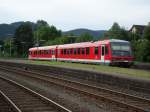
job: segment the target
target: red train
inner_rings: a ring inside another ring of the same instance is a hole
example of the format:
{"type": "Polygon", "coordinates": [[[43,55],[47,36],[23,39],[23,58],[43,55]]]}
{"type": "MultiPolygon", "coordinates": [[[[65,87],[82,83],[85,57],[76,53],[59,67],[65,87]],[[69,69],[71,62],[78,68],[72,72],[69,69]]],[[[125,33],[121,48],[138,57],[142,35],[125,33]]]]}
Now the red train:
{"type": "Polygon", "coordinates": [[[130,45],[130,42],[122,40],[113,39],[107,40],[92,42],[87,42],[68,44],[61,45],[47,46],[30,48],[29,51],[29,59],[44,60],[49,60],[64,61],[77,62],[90,63],[94,63],[112,65],[123,65],[128,66],[132,64],[133,63],[133,59],[132,52],[130,45]]]}

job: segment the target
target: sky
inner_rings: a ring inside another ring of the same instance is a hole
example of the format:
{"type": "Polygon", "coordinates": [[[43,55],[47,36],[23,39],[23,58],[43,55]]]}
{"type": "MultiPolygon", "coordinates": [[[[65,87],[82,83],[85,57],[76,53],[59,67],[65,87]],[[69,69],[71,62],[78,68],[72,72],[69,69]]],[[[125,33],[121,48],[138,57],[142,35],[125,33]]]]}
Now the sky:
{"type": "Polygon", "coordinates": [[[129,29],[133,24],[144,25],[148,24],[149,21],[150,23],[150,0],[0,0],[0,23],[10,23],[20,21],[28,21],[35,22],[38,20],[42,20],[40,19],[47,21],[49,25],[53,25],[62,30],[62,31],[66,31],[78,28],[85,28],[95,30],[107,30],[111,27],[114,22],[118,22],[120,26],[125,27],[123,28],[129,29]]]}

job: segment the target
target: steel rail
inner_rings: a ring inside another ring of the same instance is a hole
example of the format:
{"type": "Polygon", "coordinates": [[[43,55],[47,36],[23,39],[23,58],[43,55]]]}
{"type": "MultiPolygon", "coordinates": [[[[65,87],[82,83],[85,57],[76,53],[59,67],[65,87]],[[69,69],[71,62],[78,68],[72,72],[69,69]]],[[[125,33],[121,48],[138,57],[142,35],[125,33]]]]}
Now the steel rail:
{"type": "Polygon", "coordinates": [[[7,97],[7,95],[5,95],[0,89],[0,95],[3,96],[8,103],[14,111],[18,112],[22,112],[15,104],[12,100],[7,97]]]}
{"type": "MultiPolygon", "coordinates": [[[[0,78],[6,81],[16,85],[21,88],[22,88],[32,94],[35,95],[41,99],[43,99],[41,100],[47,102],[47,103],[52,105],[58,109],[59,111],[64,112],[72,112],[72,111],[59,104],[52,100],[34,91],[16,82],[12,80],[8,79],[4,78],[6,77],[0,76],[0,78]]],[[[22,112],[14,103],[12,104],[17,108],[18,112],[22,112]]]]}
{"type": "MultiPolygon", "coordinates": [[[[123,105],[127,107],[125,108],[132,108],[132,109],[137,111],[139,112],[143,112],[147,111],[139,107],[131,105],[128,104],[123,102],[119,102],[116,100],[109,98],[107,98],[103,96],[88,92],[88,91],[79,90],[79,89],[71,87],[71,86],[66,85],[62,85],[61,86],[69,88],[72,90],[74,90],[87,95],[90,96],[94,96],[94,97],[109,101],[110,102],[114,102],[118,105],[122,106],[123,105]]],[[[111,91],[107,89],[94,87],[87,84],[84,84],[84,86],[87,86],[92,87],[96,89],[101,89],[111,92],[115,92],[117,91],[112,91],[111,89],[111,91]]],[[[130,97],[138,98],[142,100],[148,101],[149,103],[149,100],[133,96],[134,95],[122,94],[125,95],[123,96],[128,95],[130,97]]],[[[32,74],[30,73],[40,75],[39,73],[35,73],[24,70],[23,69],[24,72],[28,73],[32,74]]],[[[83,83],[79,83],[74,81],[69,81],[69,82],[77,84],[82,84],[83,86],[83,83]]],[[[57,83],[53,81],[54,82],[50,82],[56,85],[59,85],[60,86],[60,84],[57,83]]],[[[57,78],[57,81],[59,79],[60,80],[67,81],[69,80],[60,79],[62,78],[57,78]]],[[[52,76],[54,77],[50,76],[46,76],[48,79],[48,77],[51,78],[49,77],[54,78],[56,79],[56,77],[52,76]]],[[[120,92],[115,93],[117,94],[121,94],[123,93],[120,92]]],[[[47,81],[49,80],[43,79],[41,80],[47,81]]],[[[29,77],[33,77],[36,78],[38,77],[31,76],[29,77]]],[[[17,73],[20,72],[18,73],[23,73],[18,71],[17,73]]],[[[40,79],[42,78],[37,78],[39,79],[40,79]]],[[[15,70],[14,72],[16,72],[15,70]]],[[[42,74],[41,76],[43,76],[42,74]]]]}

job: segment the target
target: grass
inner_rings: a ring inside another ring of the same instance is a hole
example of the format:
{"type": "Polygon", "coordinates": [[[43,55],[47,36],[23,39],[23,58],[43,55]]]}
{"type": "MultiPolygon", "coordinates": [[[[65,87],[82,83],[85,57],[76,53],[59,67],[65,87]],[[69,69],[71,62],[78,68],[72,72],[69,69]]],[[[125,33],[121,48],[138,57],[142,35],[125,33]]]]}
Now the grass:
{"type": "Polygon", "coordinates": [[[150,79],[150,71],[140,70],[126,68],[114,67],[107,66],[103,65],[98,65],[86,64],[74,63],[64,62],[48,61],[33,61],[29,60],[29,61],[26,62],[28,63],[37,64],[41,64],[53,66],[60,67],[70,68],[79,69],[93,71],[107,73],[109,73],[117,75],[121,75],[135,77],[139,78],[150,79]]]}

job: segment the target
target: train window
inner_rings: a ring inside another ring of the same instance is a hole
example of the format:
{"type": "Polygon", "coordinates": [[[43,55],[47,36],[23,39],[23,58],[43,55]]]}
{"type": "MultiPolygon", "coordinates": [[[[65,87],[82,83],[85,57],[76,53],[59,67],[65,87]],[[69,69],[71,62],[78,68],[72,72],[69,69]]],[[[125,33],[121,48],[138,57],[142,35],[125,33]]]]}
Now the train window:
{"type": "Polygon", "coordinates": [[[63,49],[61,49],[61,54],[63,54],[63,49]]]}
{"type": "Polygon", "coordinates": [[[68,49],[66,49],[66,54],[68,54],[68,49]]]}
{"type": "Polygon", "coordinates": [[[53,56],[55,53],[55,51],[53,49],[51,53],[52,53],[53,56]]]}
{"type": "Polygon", "coordinates": [[[47,54],[49,54],[49,50],[47,50],[47,54]]]}
{"type": "Polygon", "coordinates": [[[71,49],[68,49],[68,54],[71,54],[71,49]]]}
{"type": "Polygon", "coordinates": [[[45,50],[45,54],[48,54],[48,50],[45,50]]]}
{"type": "Polygon", "coordinates": [[[104,49],[105,49],[103,45],[102,47],[102,56],[104,56],[104,49]]]}
{"type": "Polygon", "coordinates": [[[46,51],[47,50],[44,50],[44,54],[47,54],[46,51]]]}
{"type": "Polygon", "coordinates": [[[82,54],[86,53],[85,52],[84,50],[86,49],[82,48],[82,54]]]}
{"type": "Polygon", "coordinates": [[[61,52],[59,48],[57,51],[58,51],[58,55],[60,55],[61,52]]]}
{"type": "Polygon", "coordinates": [[[105,55],[108,55],[108,46],[105,46],[105,55]]]}
{"type": "Polygon", "coordinates": [[[86,47],[86,55],[88,55],[90,51],[89,47],[86,47]]]}
{"type": "Polygon", "coordinates": [[[67,53],[69,56],[70,52],[70,49],[67,49],[67,53]]]}
{"type": "Polygon", "coordinates": [[[40,53],[40,51],[36,51],[36,54],[39,55],[40,53]]]}
{"type": "Polygon", "coordinates": [[[45,53],[44,50],[41,50],[41,54],[44,54],[45,53]]]}
{"type": "Polygon", "coordinates": [[[51,50],[49,50],[49,54],[51,55],[51,50]]]}
{"type": "Polygon", "coordinates": [[[69,49],[69,54],[71,54],[71,49],[69,49]]]}
{"type": "Polygon", "coordinates": [[[70,54],[74,53],[73,52],[71,48],[70,50],[70,54]]]}
{"type": "Polygon", "coordinates": [[[78,48],[78,54],[80,54],[80,48],[78,48]]]}
{"type": "Polygon", "coordinates": [[[95,55],[98,55],[98,47],[95,47],[95,55]]]}
{"type": "Polygon", "coordinates": [[[66,54],[66,49],[64,49],[64,54],[66,54]]]}
{"type": "Polygon", "coordinates": [[[78,49],[74,48],[74,54],[77,54],[77,50],[78,49]]]}

